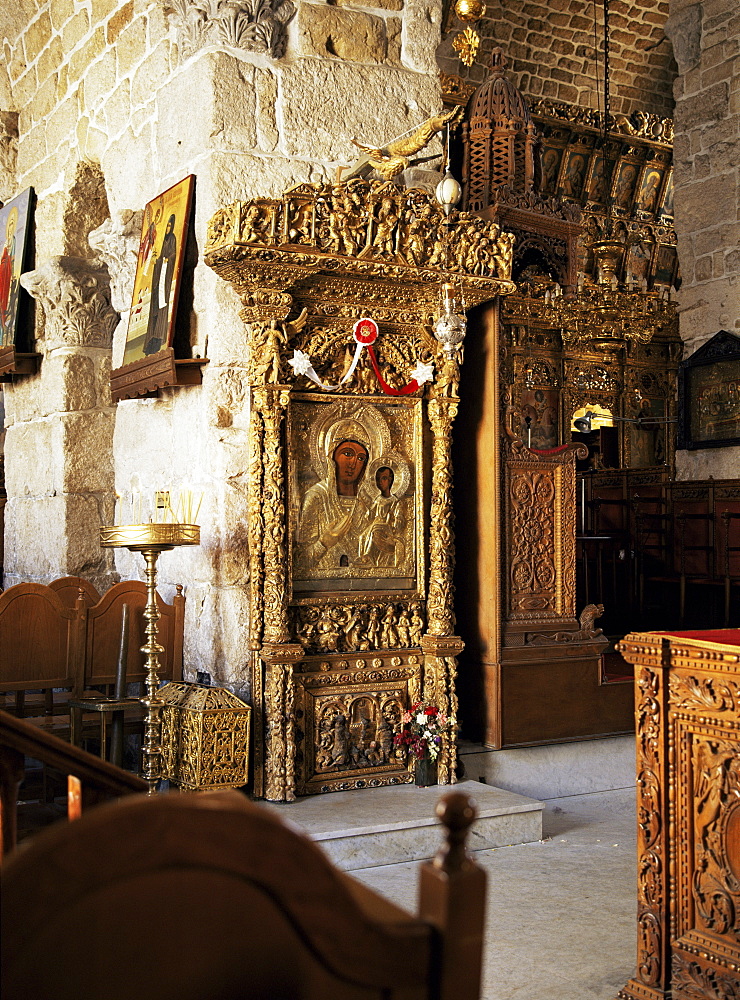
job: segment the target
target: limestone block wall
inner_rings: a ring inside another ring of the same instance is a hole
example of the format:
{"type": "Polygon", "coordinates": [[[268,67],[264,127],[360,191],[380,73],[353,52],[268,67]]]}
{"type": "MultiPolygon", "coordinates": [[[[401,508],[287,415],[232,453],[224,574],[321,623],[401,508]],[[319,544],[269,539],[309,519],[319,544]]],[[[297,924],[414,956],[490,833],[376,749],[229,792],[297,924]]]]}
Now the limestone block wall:
{"type": "Polygon", "coordinates": [[[193,260],[204,243],[207,222],[217,208],[240,198],[277,195],[293,184],[330,178],[359,154],[351,138],[372,144],[386,142],[440,109],[441,101],[434,54],[440,38],[441,5],[433,0],[372,0],[354,5],[272,0],[270,17],[250,21],[250,5],[216,0],[200,20],[188,15],[190,0],[166,6],[158,0],[54,0],[37,6],[21,0],[0,10],[0,120],[9,136],[17,115],[17,160],[9,184],[0,147],[0,177],[3,197],[32,185],[36,191],[36,275],[29,286],[37,301],[37,347],[44,355],[39,375],[18,382],[6,391],[7,433],[6,583],[80,572],[102,585],[120,577],[144,577],[141,557],[124,552],[100,553],[96,529],[113,518],[114,504],[125,521],[127,496],[183,487],[201,495],[202,546],[163,554],[159,563],[160,588],[166,595],[181,581],[186,593],[186,677],[205,669],[215,681],[248,695],[247,514],[246,508],[249,402],[245,379],[246,335],[237,295],[200,262],[180,306],[194,354],[209,358],[201,386],[164,391],[161,398],[110,403],[108,369],[121,363],[138,240],[136,211],[187,173],[195,174],[193,260]],[[59,271],[80,274],[104,261],[110,311],[121,317],[105,344],[68,343],[64,315],[56,316],[47,290],[59,271]],[[98,178],[105,195],[105,211],[89,211],[81,178],[98,178]]]}
{"type": "MultiPolygon", "coordinates": [[[[481,45],[473,67],[466,68],[451,45],[453,40],[466,26],[452,12],[445,22],[445,37],[438,54],[441,69],[478,85],[487,75],[492,48],[500,45],[506,54],[513,80],[527,99],[547,98],[585,108],[600,110],[599,100],[603,89],[603,24],[602,5],[598,3],[596,22],[594,18],[594,5],[574,0],[526,0],[520,3],[491,0],[476,27],[481,37],[481,45]]],[[[671,46],[663,32],[668,14],[668,0],[610,0],[610,85],[612,114],[626,115],[638,110],[669,118],[672,113],[671,87],[676,71],[671,46]]]]}
{"type": "MultiPolygon", "coordinates": [[[[734,0],[704,0],[700,3],[672,0],[667,29],[675,50],[679,73],[675,86],[676,109],[675,116],[676,133],[674,150],[676,231],[683,282],[679,294],[679,322],[687,357],[722,328],[740,335],[740,9],[734,0]]],[[[740,476],[740,448],[717,448],[689,452],[683,451],[677,454],[677,473],[680,478],[730,478],[740,476]]]]}

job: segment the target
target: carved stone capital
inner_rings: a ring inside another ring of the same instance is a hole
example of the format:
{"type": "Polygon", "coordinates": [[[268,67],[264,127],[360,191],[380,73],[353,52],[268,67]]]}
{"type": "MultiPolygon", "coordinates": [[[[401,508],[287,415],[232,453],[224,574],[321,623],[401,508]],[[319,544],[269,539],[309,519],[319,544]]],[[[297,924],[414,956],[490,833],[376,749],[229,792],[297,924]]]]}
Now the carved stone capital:
{"type": "Polygon", "coordinates": [[[110,278],[111,305],[119,313],[127,311],[130,307],[135,278],[142,225],[143,211],[128,211],[117,213],[115,218],[107,219],[105,223],[97,229],[90,232],[88,239],[91,247],[107,265],[110,278]]]}
{"type": "Polygon", "coordinates": [[[276,57],[282,54],[285,38],[285,27],[295,12],[295,5],[289,0],[262,0],[258,4],[250,0],[168,0],[165,6],[165,12],[176,29],[178,46],[182,59],[187,58],[196,51],[209,45],[226,46],[250,52],[266,52],[276,57]]]}
{"type": "Polygon", "coordinates": [[[99,262],[76,257],[55,257],[47,260],[40,267],[21,276],[21,285],[43,306],[46,318],[45,335],[47,349],[75,346],[111,347],[113,332],[120,318],[110,303],[110,278],[107,268],[99,262]]]}

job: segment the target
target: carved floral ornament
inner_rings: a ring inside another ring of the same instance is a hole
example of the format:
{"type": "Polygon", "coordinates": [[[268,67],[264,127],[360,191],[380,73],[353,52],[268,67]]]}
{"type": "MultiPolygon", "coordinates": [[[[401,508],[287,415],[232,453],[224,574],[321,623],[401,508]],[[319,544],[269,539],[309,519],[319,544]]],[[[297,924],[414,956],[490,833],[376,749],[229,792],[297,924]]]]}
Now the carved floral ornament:
{"type": "Polygon", "coordinates": [[[282,54],[285,40],[285,27],[295,13],[295,5],[289,0],[166,0],[164,8],[176,30],[178,45],[182,58],[186,58],[199,49],[209,45],[228,46],[250,52],[265,52],[276,57],[282,54]]]}

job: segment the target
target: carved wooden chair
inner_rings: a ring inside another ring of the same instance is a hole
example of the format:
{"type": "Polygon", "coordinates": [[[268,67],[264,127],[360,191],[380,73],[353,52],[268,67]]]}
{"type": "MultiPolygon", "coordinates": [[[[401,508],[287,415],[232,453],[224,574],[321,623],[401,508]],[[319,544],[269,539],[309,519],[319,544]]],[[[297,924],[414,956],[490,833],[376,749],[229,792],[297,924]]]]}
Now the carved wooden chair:
{"type": "Polygon", "coordinates": [[[108,1000],[236,1000],[288,1000],[474,1000],[479,997],[483,936],[485,873],[465,853],[464,840],[476,813],[473,801],[459,791],[448,794],[436,808],[448,839],[434,860],[421,865],[418,916],[411,915],[332,866],[319,847],[267,808],[250,803],[239,792],[132,797],[91,810],[74,823],[49,829],[10,857],[1,874],[3,1000],[77,1000],[81,997],[104,997],[108,1000]]]}
{"type": "Polygon", "coordinates": [[[633,524],[635,584],[639,614],[641,619],[648,617],[654,624],[657,615],[658,627],[678,623],[678,612],[680,585],[680,575],[674,566],[673,518],[669,502],[664,498],[648,498],[636,497],[632,499],[633,515],[633,524]]]}
{"type": "Polygon", "coordinates": [[[90,582],[79,576],[67,576],[51,581],[48,585],[50,589],[54,591],[66,607],[74,607],[81,593],[87,606],[94,606],[100,599],[100,595],[96,589],[90,582]]]}
{"type": "Polygon", "coordinates": [[[42,584],[22,583],[9,588],[0,595],[0,692],[14,692],[14,713],[21,717],[30,713],[38,717],[51,729],[55,723],[55,689],[57,701],[66,702],[64,693],[81,693],[83,684],[84,606],[79,602],[73,607],[65,606],[54,591],[42,584]],[[27,704],[27,694],[31,692],[43,692],[41,702],[36,698],[27,704]]]}
{"type": "MultiPolygon", "coordinates": [[[[675,534],[679,565],[680,581],[679,612],[681,625],[687,625],[687,599],[691,594],[689,588],[694,588],[693,595],[698,596],[696,587],[720,589],[723,580],[716,574],[715,520],[713,510],[681,509],[675,512],[675,534]]],[[[700,620],[708,618],[704,613],[700,620]]],[[[689,603],[695,603],[693,599],[689,603]]]]}
{"type": "MultiPolygon", "coordinates": [[[[130,610],[126,677],[128,683],[143,682],[146,676],[143,657],[140,650],[146,639],[143,613],[147,600],[145,583],[137,580],[126,580],[113,585],[87,613],[85,661],[85,688],[99,689],[114,686],[116,679],[123,606],[128,605],[130,610]]],[[[179,681],[182,677],[184,614],[185,599],[182,593],[182,586],[178,585],[172,604],[168,604],[157,594],[157,607],[161,617],[158,622],[158,640],[166,651],[160,657],[161,668],[160,679],[179,681]]]]}
{"type": "MultiPolygon", "coordinates": [[[[141,648],[146,643],[144,611],[147,599],[146,586],[142,581],[128,580],[114,584],[85,614],[86,620],[84,666],[84,694],[71,702],[72,742],[79,743],[86,718],[95,717],[99,722],[101,756],[105,757],[109,720],[111,733],[110,759],[116,764],[121,764],[124,724],[129,731],[142,729],[143,709],[138,699],[125,696],[127,684],[142,683],[147,676],[141,648]]],[[[157,593],[158,625],[158,641],[165,648],[160,657],[160,680],[178,681],[182,678],[185,599],[180,586],[171,604],[167,604],[157,593]]]]}
{"type": "Polygon", "coordinates": [[[730,627],[732,588],[740,583],[740,532],[733,526],[737,525],[740,529],[740,511],[733,511],[725,509],[721,513],[722,537],[722,575],[724,590],[724,612],[723,621],[724,627],[730,627]]]}

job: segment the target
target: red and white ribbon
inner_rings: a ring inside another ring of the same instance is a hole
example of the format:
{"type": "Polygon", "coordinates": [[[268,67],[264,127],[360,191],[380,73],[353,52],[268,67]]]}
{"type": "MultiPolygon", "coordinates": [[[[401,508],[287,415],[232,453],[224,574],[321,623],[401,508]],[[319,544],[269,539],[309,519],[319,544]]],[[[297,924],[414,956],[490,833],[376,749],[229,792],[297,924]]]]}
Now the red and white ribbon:
{"type": "Polygon", "coordinates": [[[323,382],[318,376],[308,355],[301,351],[295,349],[293,357],[288,363],[293,369],[296,376],[305,375],[320,388],[327,391],[333,391],[351,380],[358,364],[363,349],[367,348],[375,375],[383,392],[388,395],[406,395],[414,393],[425,383],[433,379],[434,369],[432,364],[417,363],[416,368],[411,372],[412,380],[401,389],[394,389],[388,385],[381,374],[373,345],[377,339],[379,330],[376,322],[371,317],[363,317],[354,324],[353,333],[356,346],[351,365],[337,384],[331,385],[323,382]]]}

